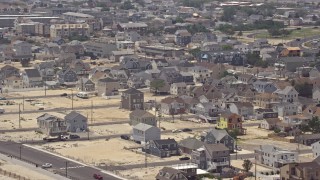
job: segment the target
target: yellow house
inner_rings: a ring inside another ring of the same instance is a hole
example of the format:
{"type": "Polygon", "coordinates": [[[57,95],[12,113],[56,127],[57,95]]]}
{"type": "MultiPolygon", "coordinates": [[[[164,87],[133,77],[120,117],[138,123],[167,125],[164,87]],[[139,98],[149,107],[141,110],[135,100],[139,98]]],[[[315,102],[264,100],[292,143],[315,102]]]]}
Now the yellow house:
{"type": "Polygon", "coordinates": [[[222,129],[232,130],[237,129],[239,130],[241,134],[245,134],[245,129],[242,128],[242,122],[243,124],[242,117],[240,115],[233,113],[223,113],[222,115],[221,113],[219,120],[217,124],[217,128],[222,129]]]}

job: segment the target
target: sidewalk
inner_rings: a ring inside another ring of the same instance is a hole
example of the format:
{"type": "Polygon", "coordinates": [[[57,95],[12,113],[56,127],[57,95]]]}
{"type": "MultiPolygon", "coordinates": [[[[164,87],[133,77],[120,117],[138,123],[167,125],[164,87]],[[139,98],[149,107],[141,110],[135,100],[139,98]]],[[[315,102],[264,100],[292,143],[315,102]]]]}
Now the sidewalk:
{"type": "MultiPolygon", "coordinates": [[[[42,177],[46,176],[46,179],[48,180],[48,178],[54,180],[58,179],[61,180],[66,180],[68,179],[57,174],[55,174],[49,171],[45,170],[40,167],[36,168],[35,166],[22,161],[18,160],[14,158],[11,158],[5,155],[1,154],[0,155],[0,162],[1,160],[5,161],[3,167],[8,166],[12,166],[13,171],[16,171],[13,173],[17,173],[16,169],[19,170],[19,175],[24,176],[27,178],[38,179],[36,176],[38,175],[42,177]]],[[[0,179],[2,179],[2,176],[4,175],[0,175],[0,179]]],[[[5,168],[4,168],[4,169],[8,170],[5,168]]],[[[2,167],[1,165],[0,168],[2,167]]],[[[9,168],[11,167],[6,167],[9,168]]],[[[6,178],[9,179],[11,178],[6,178]]]]}

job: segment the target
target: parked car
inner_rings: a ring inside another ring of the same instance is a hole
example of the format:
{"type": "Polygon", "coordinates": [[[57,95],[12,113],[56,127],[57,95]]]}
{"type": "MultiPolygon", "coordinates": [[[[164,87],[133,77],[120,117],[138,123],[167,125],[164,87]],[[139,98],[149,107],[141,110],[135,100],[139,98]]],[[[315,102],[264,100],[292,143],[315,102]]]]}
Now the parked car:
{"type": "Polygon", "coordinates": [[[95,174],[93,175],[94,179],[101,180],[103,180],[103,177],[99,174],[95,174]]]}
{"type": "Polygon", "coordinates": [[[0,114],[2,114],[6,111],[4,109],[0,109],[0,114]]]}
{"type": "Polygon", "coordinates": [[[42,168],[51,168],[52,166],[52,164],[48,163],[46,163],[42,165],[42,168]]]}
{"type": "Polygon", "coordinates": [[[120,138],[125,140],[129,140],[131,138],[129,136],[125,135],[121,135],[120,138]]]}
{"type": "Polygon", "coordinates": [[[37,110],[44,110],[44,108],[42,107],[37,110]]]}
{"type": "Polygon", "coordinates": [[[68,94],[66,93],[64,93],[59,96],[63,97],[68,96],[68,94]]]}
{"type": "Polygon", "coordinates": [[[188,157],[183,157],[179,158],[179,160],[190,160],[190,158],[188,157]]]}
{"type": "Polygon", "coordinates": [[[242,148],[240,146],[236,146],[237,151],[242,151],[242,148]]]}
{"type": "Polygon", "coordinates": [[[0,97],[0,100],[6,100],[6,98],[4,97],[0,97]]]}
{"type": "Polygon", "coordinates": [[[163,127],[161,127],[162,130],[167,130],[163,127]]]}
{"type": "Polygon", "coordinates": [[[77,139],[81,137],[79,135],[71,134],[69,136],[70,139],[77,139]]]}
{"type": "Polygon", "coordinates": [[[172,133],[177,133],[183,131],[181,130],[176,129],[172,130],[172,133]]]}
{"type": "Polygon", "coordinates": [[[193,130],[189,128],[185,128],[181,130],[183,131],[181,132],[191,132],[193,130]]]}

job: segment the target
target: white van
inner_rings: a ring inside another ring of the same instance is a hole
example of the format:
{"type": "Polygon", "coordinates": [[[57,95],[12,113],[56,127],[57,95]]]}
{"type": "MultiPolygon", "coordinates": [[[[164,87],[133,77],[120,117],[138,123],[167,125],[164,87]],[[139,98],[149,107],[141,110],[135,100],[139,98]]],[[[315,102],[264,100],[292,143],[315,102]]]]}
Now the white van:
{"type": "Polygon", "coordinates": [[[90,98],[89,97],[88,93],[84,92],[79,92],[79,94],[78,92],[76,96],[80,98],[86,99],[90,98]]]}

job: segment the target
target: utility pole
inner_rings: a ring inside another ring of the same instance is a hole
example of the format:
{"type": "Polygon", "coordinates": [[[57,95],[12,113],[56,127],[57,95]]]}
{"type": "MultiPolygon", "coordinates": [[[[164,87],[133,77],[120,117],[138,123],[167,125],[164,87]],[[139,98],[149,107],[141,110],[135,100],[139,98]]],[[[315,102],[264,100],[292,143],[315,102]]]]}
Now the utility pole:
{"type": "Polygon", "coordinates": [[[22,100],[23,108],[23,112],[24,110],[24,95],[23,98],[23,102],[22,100]]]}
{"type": "Polygon", "coordinates": [[[68,176],[67,172],[68,166],[68,161],[66,161],[66,169],[65,167],[66,171],[65,174],[67,178],[68,176]]]}
{"type": "Polygon", "coordinates": [[[21,161],[22,153],[22,145],[20,145],[19,148],[19,158],[21,161]]]}
{"type": "Polygon", "coordinates": [[[257,180],[257,160],[256,153],[254,154],[255,160],[255,180],[257,180]]]}
{"type": "Polygon", "coordinates": [[[72,106],[72,111],[73,109],[73,90],[71,90],[71,94],[72,106]]]}
{"type": "Polygon", "coordinates": [[[21,128],[21,106],[20,108],[21,104],[19,102],[19,128],[21,128]]]}
{"type": "Polygon", "coordinates": [[[91,99],[91,123],[93,123],[93,101],[91,99]]]}
{"type": "Polygon", "coordinates": [[[145,140],[145,174],[147,174],[147,143],[145,140]]]}
{"type": "Polygon", "coordinates": [[[45,81],[44,85],[45,97],[46,95],[46,75],[45,77],[45,81]]]}

